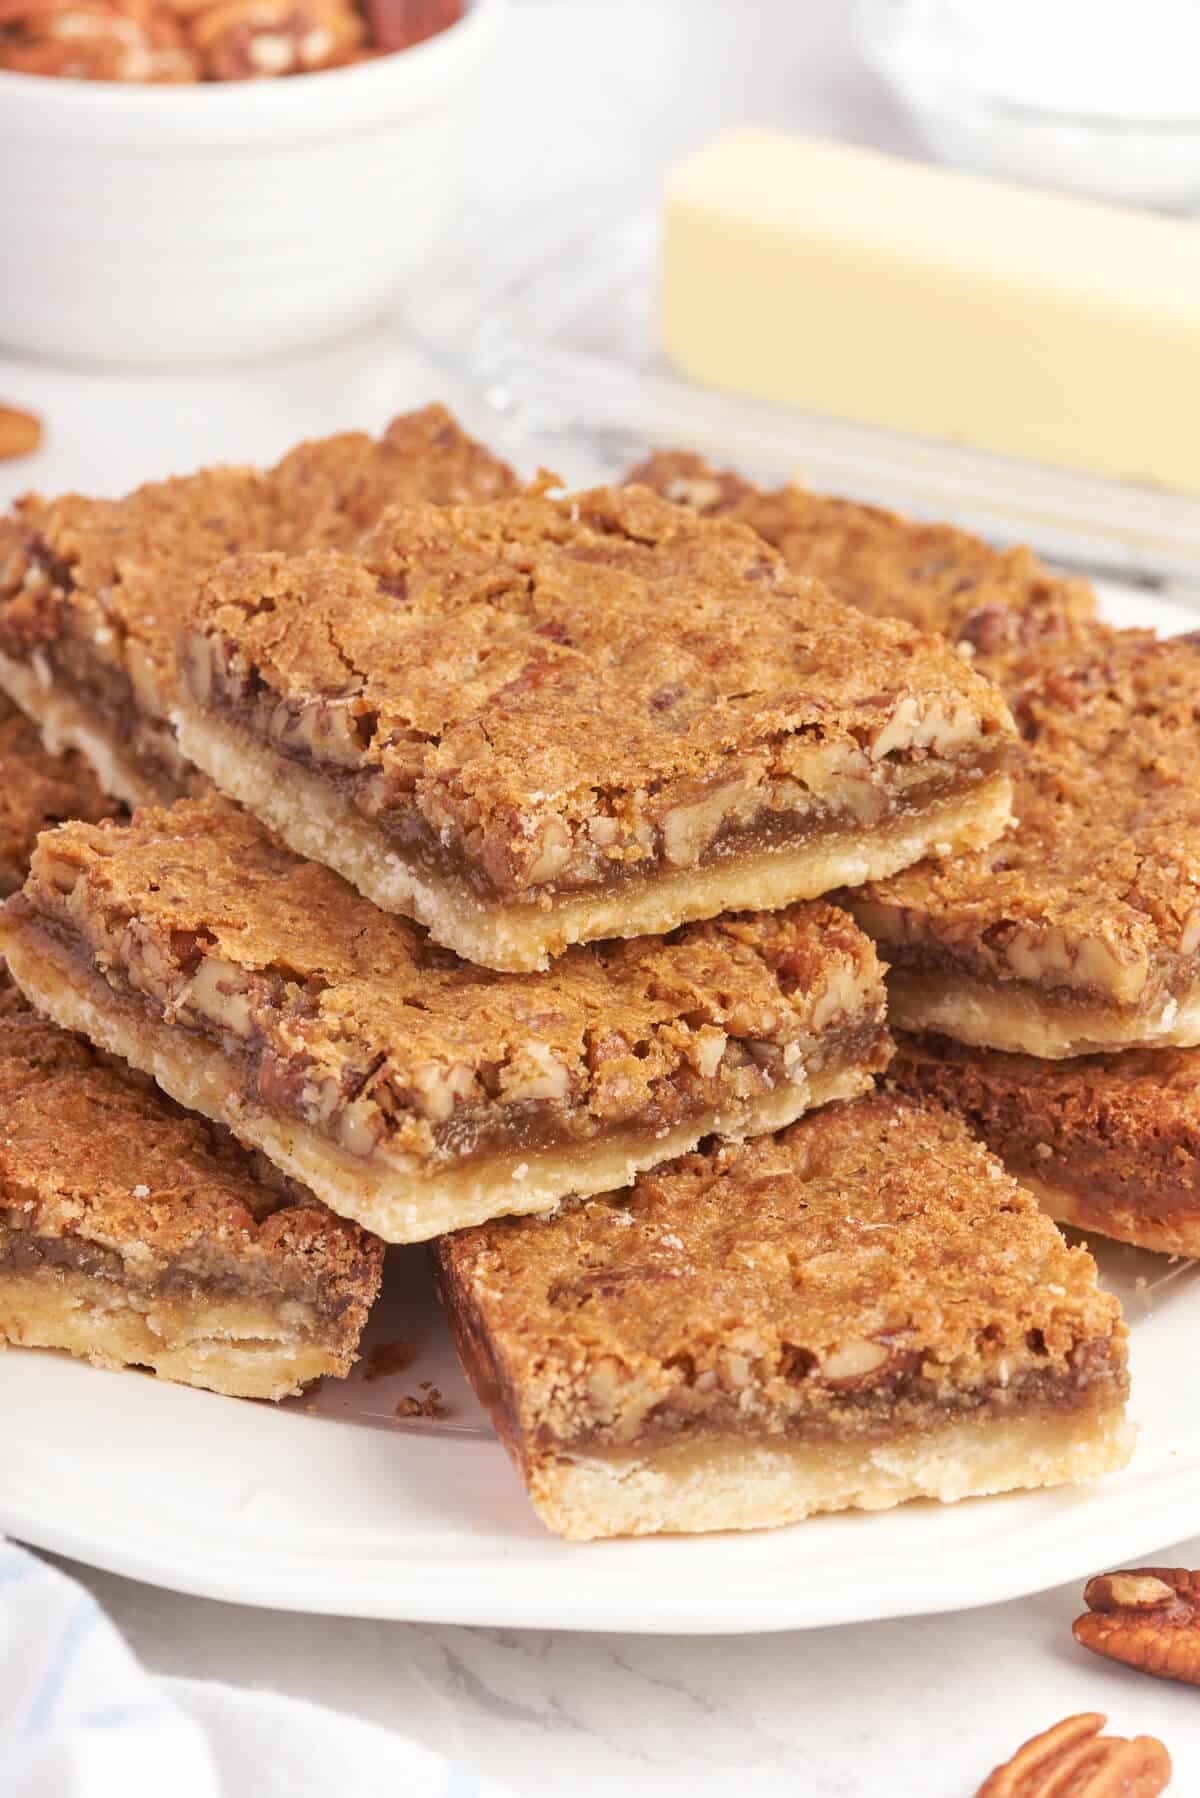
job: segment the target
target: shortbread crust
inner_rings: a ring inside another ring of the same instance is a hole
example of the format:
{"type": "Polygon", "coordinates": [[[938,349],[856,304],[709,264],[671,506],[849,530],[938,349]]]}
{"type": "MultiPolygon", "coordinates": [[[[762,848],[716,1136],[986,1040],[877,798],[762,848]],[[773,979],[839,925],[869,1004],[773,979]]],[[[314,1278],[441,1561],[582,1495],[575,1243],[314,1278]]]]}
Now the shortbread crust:
{"type": "Polygon", "coordinates": [[[1002,810],[1013,731],[1003,700],[946,647],[897,623],[857,619],[814,582],[799,579],[745,526],[707,521],[634,488],[553,499],[540,489],[493,507],[396,509],[365,539],[358,556],[236,557],[204,582],[182,653],[179,724],[190,755],[306,854],[323,858],[384,907],[417,916],[446,945],[499,968],[538,968],[566,942],[666,928],[698,914],[700,882],[719,875],[717,908],[760,904],[754,861],[783,868],[775,903],[815,894],[826,863],[866,864],[978,838],[981,815],[1002,810]],[[288,762],[307,776],[302,795],[285,775],[288,762]]]}
{"type": "Polygon", "coordinates": [[[105,1366],[145,1366],[168,1378],[233,1395],[280,1398],[321,1376],[348,1372],[382,1272],[382,1244],[329,1211],[218,1127],[184,1113],[145,1080],[34,1013],[14,1010],[0,1019],[0,1342],[62,1349],[105,1366]]]}
{"type": "Polygon", "coordinates": [[[498,975],[461,962],[408,921],[381,913],[327,869],[300,860],[243,812],[184,801],[167,811],[144,807],[127,827],[69,827],[41,838],[26,891],[0,912],[0,939],[16,980],[49,1014],[148,1072],[177,1100],[230,1126],[332,1206],[391,1240],[414,1240],[505,1212],[549,1209],[568,1192],[605,1191],[717,1130],[736,1135],[780,1127],[814,1104],[864,1090],[888,1059],[882,970],[868,941],[843,913],[824,903],[686,927],[666,942],[645,939],[570,950],[547,976],[498,975]]]}
{"type": "Polygon", "coordinates": [[[947,1421],[885,1441],[804,1443],[785,1438],[705,1437],[638,1448],[538,1453],[527,1472],[531,1499],[543,1521],[556,1532],[574,1540],[667,1533],[695,1533],[780,1527],[817,1514],[845,1510],[881,1511],[918,1498],[946,1503],[1015,1490],[1079,1483],[1120,1468],[1129,1458],[1133,1436],[1119,1404],[1081,1418],[1076,1411],[983,1415],[947,1421]]]}
{"type": "Polygon", "coordinates": [[[940,1031],[963,1042],[1042,1057],[1062,1057],[1141,1046],[1196,1046],[1200,1031],[1200,640],[993,610],[976,613],[966,628],[976,665],[1000,681],[1018,722],[1026,750],[1015,772],[1014,829],[987,849],[925,863],[847,894],[845,899],[891,963],[891,1015],[903,1029],[940,1031]]]}
{"type": "Polygon", "coordinates": [[[550,1219],[501,1220],[438,1241],[434,1269],[464,1367],[550,1528],[572,1537],[767,1526],[846,1506],[877,1508],[919,1495],[944,1499],[1081,1478],[1121,1465],[1127,1457],[1125,1334],[1116,1301],[1098,1290],[1091,1256],[1067,1245],[1036,1204],[950,1113],[883,1093],[823,1109],[774,1137],[712,1147],[643,1175],[631,1190],[570,1205],[550,1219]]]}
{"type": "Polygon", "coordinates": [[[1136,1050],[1054,1061],[965,1046],[942,1037],[901,1037],[888,1082],[911,1095],[932,1098],[955,1110],[1056,1219],[1148,1249],[1193,1257],[1200,1256],[1200,1050],[1136,1050]]]}
{"type": "Polygon", "coordinates": [[[902,618],[921,629],[957,638],[973,612],[985,607],[1025,612],[1056,612],[1087,620],[1095,615],[1095,594],[1088,581],[1050,569],[1027,547],[998,550],[972,534],[949,525],[911,520],[876,506],[808,490],[794,483],[774,491],[761,490],[730,471],[713,469],[702,457],[683,451],[659,451],[630,471],[628,481],[649,486],[670,500],[691,506],[703,515],[733,517],[749,525],[781,554],[792,570],[821,580],[840,599],[871,616],[902,618]]]}
{"type": "Polygon", "coordinates": [[[175,642],[178,626],[199,577],[222,556],[249,549],[348,547],[396,500],[463,503],[496,498],[517,489],[512,470],[464,434],[443,407],[432,406],[394,420],[378,441],[356,432],[302,444],[268,472],[227,466],[145,486],[117,501],[25,498],[0,525],[0,686],[40,725],[49,749],[77,748],[89,759],[107,791],[131,804],[167,800],[203,785],[181,755],[168,717],[175,693],[175,642]]]}
{"type": "Polygon", "coordinates": [[[89,769],[78,755],[54,756],[45,749],[32,723],[0,693],[0,898],[18,889],[25,879],[30,856],[40,830],[76,817],[95,823],[113,810],[89,769]]]}
{"type": "Polygon", "coordinates": [[[751,901],[756,909],[770,910],[878,879],[914,863],[935,843],[953,842],[962,850],[991,843],[1010,821],[1011,783],[1007,773],[992,774],[964,793],[928,803],[917,816],[877,826],[831,830],[820,842],[745,853],[735,859],[627,880],[613,893],[556,895],[549,910],[544,902],[483,902],[463,883],[428,875],[380,843],[377,830],[357,810],[347,792],[236,726],[193,711],[179,717],[179,739],[192,759],[210,772],[217,787],[277,831],[299,853],[339,871],[360,893],[385,910],[421,920],[435,939],[482,967],[544,971],[569,946],[610,938],[664,934],[682,924],[708,919],[751,901]]]}

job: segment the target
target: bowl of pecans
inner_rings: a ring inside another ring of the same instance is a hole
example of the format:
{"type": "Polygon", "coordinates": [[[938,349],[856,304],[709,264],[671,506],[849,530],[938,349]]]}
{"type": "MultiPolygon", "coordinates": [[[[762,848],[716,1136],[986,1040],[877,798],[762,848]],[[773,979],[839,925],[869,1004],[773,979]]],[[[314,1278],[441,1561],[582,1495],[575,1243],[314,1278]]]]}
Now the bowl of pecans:
{"type": "Polygon", "coordinates": [[[0,0],[0,233],[8,252],[0,297],[0,346],[62,360],[140,366],[194,365],[261,356],[334,337],[387,310],[453,219],[470,141],[475,86],[499,22],[504,0],[0,0]]]}

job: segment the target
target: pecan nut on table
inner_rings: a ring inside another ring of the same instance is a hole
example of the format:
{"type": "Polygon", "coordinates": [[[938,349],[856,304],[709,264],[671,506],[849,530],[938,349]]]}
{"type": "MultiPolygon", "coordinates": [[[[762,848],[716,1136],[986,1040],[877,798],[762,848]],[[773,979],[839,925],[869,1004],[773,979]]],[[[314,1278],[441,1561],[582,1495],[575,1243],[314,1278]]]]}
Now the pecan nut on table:
{"type": "Polygon", "coordinates": [[[1066,1718],[1022,1745],[1010,1760],[994,1770],[976,1794],[976,1798],[1154,1798],[1170,1784],[1172,1769],[1169,1753],[1157,1739],[1145,1736],[1129,1739],[1101,1734],[1107,1720],[1102,1714],[1086,1713],[1066,1718]]]}
{"type": "Polygon", "coordinates": [[[1073,1624],[1074,1639],[1091,1651],[1155,1676],[1200,1685],[1200,1573],[1178,1568],[1143,1568],[1099,1576],[1089,1581],[1083,1594],[1088,1610],[1073,1624]]]}

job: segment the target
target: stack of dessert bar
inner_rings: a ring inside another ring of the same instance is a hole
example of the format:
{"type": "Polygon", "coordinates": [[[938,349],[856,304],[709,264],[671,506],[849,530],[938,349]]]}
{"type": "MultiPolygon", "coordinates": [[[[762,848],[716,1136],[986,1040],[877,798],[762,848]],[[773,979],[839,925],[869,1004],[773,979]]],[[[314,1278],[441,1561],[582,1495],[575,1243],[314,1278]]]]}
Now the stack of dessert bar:
{"type": "MultiPolygon", "coordinates": [[[[0,965],[0,1342],[65,1349],[103,1365],[141,1365],[169,1378],[235,1395],[281,1398],[323,1375],[348,1373],[381,1278],[381,1240],[321,1205],[307,1188],[219,1125],[181,1110],[145,1074],[33,1012],[0,965]]],[[[512,473],[465,436],[440,407],[395,420],[379,442],[355,433],[301,446],[268,473],[223,468],[143,488],[123,501],[23,500],[0,525],[0,684],[13,698],[0,697],[0,895],[23,883],[39,832],[63,820],[97,821],[130,805],[208,786],[179,753],[170,721],[177,624],[197,580],[214,560],[238,548],[351,542],[396,498],[480,499],[516,489],[512,473]]]]}
{"type": "MultiPolygon", "coordinates": [[[[0,568],[0,682],[58,744],[82,751],[132,819],[81,816],[40,835],[24,886],[0,912],[0,948],[33,1011],[4,1022],[0,1333],[239,1392],[279,1393],[348,1363],[380,1275],[381,1242],[432,1241],[435,1275],[466,1370],[549,1525],[569,1536],[759,1527],[830,1509],[1052,1484],[1118,1467],[1127,1456],[1125,1331],[1085,1249],[1072,1246],[952,1108],[890,1084],[884,970],[871,940],[893,889],[993,873],[1010,847],[1012,767],[1029,765],[983,641],[973,659],[887,610],[973,629],[962,583],[981,588],[1005,654],[1087,632],[1088,590],[953,533],[932,534],[908,570],[896,546],[895,607],[836,592],[839,560],[869,589],[855,508],[811,518],[778,553],[767,522],[734,515],[756,498],[676,456],[647,467],[643,483],[563,497],[516,479],[436,408],[367,438],[304,446],[267,475],[221,470],[109,502],[28,502],[11,518],[0,568]]],[[[1023,733],[1033,702],[1006,672],[1023,733]]]]}
{"type": "Polygon", "coordinates": [[[1110,628],[1096,621],[1088,584],[1049,572],[1026,549],[1001,553],[946,526],[915,526],[886,512],[790,487],[769,494],[684,452],[659,452],[631,475],[706,515],[740,517],[773,544],[797,573],[815,574],[861,611],[901,615],[945,635],[1005,692],[1024,745],[1014,771],[1014,825],[990,846],[955,859],[935,858],[844,898],[889,962],[889,1012],[899,1037],[890,1082],[957,1110],[1053,1217],[1141,1247],[1196,1257],[1200,1249],[1200,638],[1110,628]]]}

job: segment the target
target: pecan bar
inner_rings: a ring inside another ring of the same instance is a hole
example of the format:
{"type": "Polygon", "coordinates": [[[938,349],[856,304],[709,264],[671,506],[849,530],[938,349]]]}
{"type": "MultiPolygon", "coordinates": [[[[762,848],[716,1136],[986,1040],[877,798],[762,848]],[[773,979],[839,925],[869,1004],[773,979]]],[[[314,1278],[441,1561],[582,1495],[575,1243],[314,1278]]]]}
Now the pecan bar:
{"type": "Polygon", "coordinates": [[[416,1240],[510,1211],[549,1209],[567,1194],[610,1189],[719,1129],[735,1135],[776,1128],[822,1101],[863,1091],[889,1057],[882,972],[869,941],[827,903],[691,927],[672,939],[575,948],[546,976],[498,975],[461,962],[409,922],[381,912],[326,869],[296,857],[244,813],[188,800],[169,810],[141,809],[128,827],[73,825],[41,837],[26,890],[0,911],[0,946],[17,981],[42,1010],[150,1074],[180,1103],[226,1124],[331,1205],[390,1240],[416,1240]]]}
{"type": "Polygon", "coordinates": [[[915,521],[874,506],[789,485],[773,491],[759,489],[732,472],[713,469],[700,456],[680,451],[658,451],[630,472],[627,480],[648,485],[668,499],[691,506],[703,515],[732,517],[749,525],[781,554],[793,572],[818,577],[839,599],[872,616],[902,618],[922,629],[957,639],[971,614],[983,606],[1021,612],[1062,612],[1081,620],[1095,616],[1095,595],[1088,581],[1051,570],[1027,546],[1000,551],[972,534],[945,524],[915,521]]]}
{"type": "Polygon", "coordinates": [[[965,1046],[943,1037],[903,1035],[888,1080],[905,1093],[932,1098],[959,1113],[1052,1217],[1081,1229],[1165,1253],[1200,1258],[1200,1049],[1137,1050],[1056,1060],[965,1046]]]}
{"type": "Polygon", "coordinates": [[[383,1245],[355,1225],[335,1216],[261,1158],[240,1148],[226,1131],[183,1112],[148,1082],[32,1012],[0,1007],[0,1343],[62,1349],[102,1366],[144,1366],[169,1379],[237,1396],[281,1398],[323,1375],[348,1373],[381,1276],[383,1245]]]}
{"type": "Polygon", "coordinates": [[[493,507],[396,509],[365,542],[359,556],[251,557],[228,562],[205,582],[181,662],[180,731],[186,754],[300,852],[331,865],[382,908],[418,918],[438,941],[486,967],[539,969],[572,942],[666,932],[685,921],[743,907],[774,908],[910,864],[936,843],[958,848],[990,841],[1008,819],[1011,722],[1000,695],[943,645],[890,621],[862,621],[810,580],[797,580],[755,534],[735,523],[703,521],[641,489],[551,499],[541,490],[493,507]]]}
{"type": "Polygon", "coordinates": [[[0,693],[0,897],[16,891],[24,881],[38,832],[55,824],[76,818],[97,822],[112,811],[88,765],[76,754],[52,755],[43,746],[34,725],[0,693]]]}
{"type": "Polygon", "coordinates": [[[889,985],[893,1021],[908,1031],[936,1031],[968,1043],[1052,1058],[1141,1046],[1196,1046],[1200,1036],[1200,638],[1157,639],[1152,633],[988,610],[975,614],[964,640],[978,646],[974,661],[1000,681],[1017,719],[1026,749],[1015,775],[1015,828],[992,846],[952,859],[936,859],[848,895],[848,902],[892,966],[889,985]]]}
{"type": "Polygon", "coordinates": [[[1090,1255],[1068,1245],[1030,1198],[950,1113],[880,1094],[824,1109],[775,1137],[713,1148],[643,1175],[631,1192],[594,1197],[547,1220],[503,1220],[438,1242],[436,1275],[463,1364],[547,1524],[568,1537],[753,1528],[787,1523],[820,1511],[885,1508],[917,1496],[943,1499],[1078,1480],[1124,1464],[1129,1452],[1125,1334],[1116,1300],[1100,1292],[1090,1255]]]}
{"type": "Polygon", "coordinates": [[[349,546],[398,499],[467,503],[515,491],[512,472],[461,431],[442,407],[435,406],[394,420],[379,441],[355,432],[300,445],[267,473],[228,466],[142,487],[122,500],[25,498],[0,525],[0,684],[38,725],[49,748],[78,748],[89,758],[107,792],[131,804],[167,801],[197,784],[179,749],[169,717],[176,691],[175,643],[180,621],[198,579],[211,565],[234,551],[349,546]]]}

